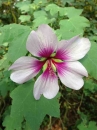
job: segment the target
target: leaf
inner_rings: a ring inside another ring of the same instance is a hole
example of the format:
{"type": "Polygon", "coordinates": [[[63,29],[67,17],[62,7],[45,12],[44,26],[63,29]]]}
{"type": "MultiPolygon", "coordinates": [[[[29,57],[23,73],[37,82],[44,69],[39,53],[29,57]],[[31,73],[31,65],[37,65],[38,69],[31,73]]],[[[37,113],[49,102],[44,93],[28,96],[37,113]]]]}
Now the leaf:
{"type": "Polygon", "coordinates": [[[19,37],[21,34],[26,32],[27,31],[31,32],[30,31],[30,27],[17,24],[9,24],[11,25],[6,25],[0,28],[0,44],[2,45],[7,42],[10,43],[13,41],[15,40],[13,39],[19,38],[19,37]]]}
{"type": "Polygon", "coordinates": [[[76,127],[80,130],[96,130],[97,128],[96,122],[92,121],[91,122],[90,120],[89,125],[84,124],[83,122],[76,127]]]}
{"type": "Polygon", "coordinates": [[[8,87],[6,86],[8,86],[6,82],[4,80],[0,82],[0,92],[3,97],[5,97],[8,91],[8,87]]]}
{"type": "Polygon", "coordinates": [[[75,16],[79,16],[82,12],[84,10],[80,9],[77,9],[73,7],[67,7],[63,8],[65,10],[63,11],[66,16],[68,16],[68,18],[74,17],[75,16]]]}
{"type": "MultiPolygon", "coordinates": [[[[29,34],[31,30],[30,27],[16,24],[9,24],[11,25],[7,25],[1,28],[0,29],[1,34],[0,36],[0,40],[2,45],[7,42],[9,43],[8,54],[7,53],[7,58],[5,56],[4,61],[5,63],[7,59],[7,63],[10,61],[13,62],[18,58],[22,56],[26,55],[27,52],[26,47],[26,41],[29,34]]],[[[3,61],[2,62],[3,64],[3,61]]]]}
{"type": "Polygon", "coordinates": [[[13,91],[13,90],[15,87],[16,86],[15,83],[10,80],[9,82],[9,79],[10,73],[7,69],[7,71],[3,71],[2,73],[2,77],[1,75],[0,79],[1,77],[0,82],[0,93],[2,97],[5,97],[9,91],[10,92],[13,91]]]}
{"type": "Polygon", "coordinates": [[[26,122],[25,129],[23,130],[31,130],[31,129],[26,122]]]}
{"type": "Polygon", "coordinates": [[[96,93],[97,91],[97,84],[90,79],[89,80],[85,80],[84,89],[85,90],[83,90],[86,96],[90,96],[90,93],[96,93]]]}
{"type": "Polygon", "coordinates": [[[39,5],[45,5],[47,2],[47,0],[34,0],[34,2],[32,3],[39,5]]]}
{"type": "Polygon", "coordinates": [[[33,28],[35,28],[42,24],[46,24],[50,23],[50,20],[45,16],[39,16],[41,17],[37,17],[35,20],[34,18],[33,25],[34,23],[33,28]]]}
{"type": "Polygon", "coordinates": [[[4,69],[4,68],[8,69],[9,64],[8,60],[9,61],[7,57],[7,54],[5,54],[1,60],[0,58],[0,70],[4,69]]]}
{"type": "MultiPolygon", "coordinates": [[[[18,129],[18,127],[15,129],[14,128],[13,126],[13,128],[10,126],[11,124],[13,122],[12,118],[8,115],[7,115],[4,120],[3,125],[4,126],[6,126],[6,129],[4,130],[7,130],[11,129],[9,130],[21,130],[21,125],[18,129]],[[12,122],[11,121],[12,120],[12,122]]],[[[17,120],[18,120],[18,119],[17,118],[17,120]]],[[[18,122],[17,121],[17,123],[18,123],[18,122]]]]}
{"type": "Polygon", "coordinates": [[[26,55],[27,52],[26,47],[26,41],[28,36],[28,32],[26,32],[22,34],[21,33],[20,38],[18,38],[12,42],[14,43],[9,47],[8,52],[8,57],[9,61],[13,62],[19,58],[20,57],[26,55]]]}
{"type": "Polygon", "coordinates": [[[13,33],[13,29],[14,30],[18,33],[16,38],[14,35],[13,40],[11,43],[11,46],[9,46],[8,55],[9,60],[13,62],[18,58],[21,56],[25,55],[27,53],[26,46],[26,41],[29,34],[31,30],[30,31],[30,27],[19,25],[14,25],[16,26],[12,26],[11,30],[12,28],[10,35],[13,33]]]}
{"type": "MultiPolygon", "coordinates": [[[[3,2],[1,0],[0,3],[0,7],[1,7],[3,2]]],[[[1,127],[0,129],[1,130],[1,127]]]]}
{"type": "Polygon", "coordinates": [[[50,11],[50,13],[52,16],[56,14],[57,13],[58,13],[60,7],[55,4],[51,4],[47,5],[45,9],[46,11],[50,11]]]}
{"type": "Polygon", "coordinates": [[[78,35],[82,36],[83,34],[83,30],[77,29],[73,31],[68,29],[69,30],[65,30],[65,29],[61,27],[61,28],[56,30],[56,34],[59,38],[60,35],[61,39],[62,39],[68,40],[69,39],[77,35],[78,35]]]}
{"type": "Polygon", "coordinates": [[[31,18],[31,16],[29,15],[20,15],[19,19],[21,22],[21,23],[25,22],[29,22],[31,18]]]}
{"type": "Polygon", "coordinates": [[[78,16],[82,13],[82,9],[77,9],[73,7],[63,7],[65,8],[61,7],[60,7],[55,4],[48,4],[50,5],[46,6],[45,10],[48,11],[50,11],[50,13],[52,16],[59,13],[60,16],[67,16],[69,18],[73,17],[78,15],[78,16]]]}
{"type": "Polygon", "coordinates": [[[35,19],[36,18],[37,18],[41,16],[47,16],[46,12],[42,10],[38,10],[40,11],[35,11],[33,14],[35,19]]]}
{"type": "Polygon", "coordinates": [[[10,92],[15,88],[15,84],[12,82],[7,82],[3,80],[0,82],[0,93],[2,97],[5,97],[6,96],[8,92],[10,92]]]}
{"type": "Polygon", "coordinates": [[[21,121],[22,123],[23,119],[25,119],[27,123],[30,128],[35,130],[39,130],[39,127],[45,115],[48,114],[52,116],[59,117],[60,113],[59,115],[59,109],[58,96],[57,96],[53,99],[51,100],[47,99],[42,96],[38,101],[34,99],[32,90],[34,83],[35,82],[28,82],[28,83],[21,85],[14,90],[11,94],[11,98],[13,99],[11,110],[11,113],[10,118],[9,116],[7,120],[6,118],[3,124],[5,127],[6,125],[6,130],[15,130],[13,129],[19,130],[21,127],[21,121]]]}
{"type": "Polygon", "coordinates": [[[97,79],[97,54],[96,56],[97,50],[97,44],[95,43],[91,43],[91,47],[89,52],[88,52],[87,56],[85,56],[81,61],[80,59],[81,62],[86,68],[90,76],[95,77],[93,78],[97,79]]]}
{"type": "Polygon", "coordinates": [[[29,12],[30,10],[29,5],[30,7],[30,1],[19,1],[21,2],[16,2],[18,3],[14,6],[18,7],[18,8],[21,12],[23,14],[29,12]]]}
{"type": "Polygon", "coordinates": [[[76,16],[72,17],[70,19],[62,20],[61,20],[59,24],[60,24],[60,29],[57,30],[57,34],[61,34],[62,38],[64,39],[68,39],[74,36],[79,35],[83,35],[85,27],[89,27],[89,22],[85,17],[81,16],[76,16]]]}
{"type": "Polygon", "coordinates": [[[89,37],[92,42],[97,42],[97,35],[92,35],[89,37]]]}
{"type": "Polygon", "coordinates": [[[62,0],[62,3],[66,4],[67,3],[71,4],[71,3],[75,1],[73,0],[62,0]]]}
{"type": "Polygon", "coordinates": [[[3,119],[7,117],[5,116],[9,116],[11,108],[10,104],[9,106],[6,107],[4,112],[3,115],[3,119]]]}

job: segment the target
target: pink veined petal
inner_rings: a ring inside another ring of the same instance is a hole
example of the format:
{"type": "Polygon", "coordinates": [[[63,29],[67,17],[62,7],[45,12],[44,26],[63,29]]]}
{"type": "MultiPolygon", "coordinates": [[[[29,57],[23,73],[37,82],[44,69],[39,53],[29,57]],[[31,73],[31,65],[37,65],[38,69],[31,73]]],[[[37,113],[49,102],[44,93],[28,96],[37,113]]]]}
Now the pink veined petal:
{"type": "Polygon", "coordinates": [[[49,70],[49,68],[47,68],[42,75],[40,75],[38,79],[36,81],[34,87],[34,91],[33,91],[35,99],[38,100],[40,97],[42,93],[44,96],[45,97],[48,99],[50,99],[54,98],[57,94],[59,90],[58,81],[58,79],[55,73],[54,72],[49,70]]]}
{"type": "Polygon", "coordinates": [[[30,68],[35,68],[36,70],[36,68],[40,70],[44,63],[45,62],[40,61],[33,57],[27,56],[23,56],[21,57],[14,62],[10,67],[9,70],[18,70],[30,68]]]}
{"type": "Polygon", "coordinates": [[[36,76],[38,72],[34,72],[30,69],[32,68],[23,70],[14,71],[12,72],[10,78],[11,80],[19,84],[21,84],[31,79],[36,76]]]}
{"type": "Polygon", "coordinates": [[[13,70],[13,71],[10,77],[12,81],[16,82],[17,83],[21,84],[29,80],[34,77],[35,77],[42,67],[44,63],[40,61],[35,58],[31,57],[27,57],[25,56],[23,57],[22,57],[16,60],[9,69],[9,70],[13,70]]]}
{"type": "Polygon", "coordinates": [[[66,62],[67,65],[70,70],[83,76],[84,76],[88,77],[88,73],[85,67],[78,61],[73,61],[75,62],[66,62]]]}
{"type": "Polygon", "coordinates": [[[55,57],[62,60],[69,61],[73,61],[78,60],[82,58],[86,55],[89,50],[91,45],[89,39],[87,38],[82,38],[84,37],[80,38],[79,36],[75,36],[77,37],[73,37],[72,39],[65,41],[67,40],[63,40],[59,42],[57,50],[56,55],[55,57]]]}
{"type": "Polygon", "coordinates": [[[58,72],[58,75],[62,83],[66,86],[70,88],[75,90],[79,90],[84,84],[84,82],[82,78],[84,76],[88,76],[88,75],[87,71],[84,67],[80,62],[76,61],[77,62],[70,62],[56,63],[55,64],[56,67],[58,72]]]}
{"type": "Polygon", "coordinates": [[[55,51],[57,44],[58,43],[57,38],[53,31],[48,25],[44,24],[43,24],[39,26],[37,31],[32,31],[28,37],[26,46],[28,51],[33,55],[35,56],[42,57],[48,57],[55,51]]]}

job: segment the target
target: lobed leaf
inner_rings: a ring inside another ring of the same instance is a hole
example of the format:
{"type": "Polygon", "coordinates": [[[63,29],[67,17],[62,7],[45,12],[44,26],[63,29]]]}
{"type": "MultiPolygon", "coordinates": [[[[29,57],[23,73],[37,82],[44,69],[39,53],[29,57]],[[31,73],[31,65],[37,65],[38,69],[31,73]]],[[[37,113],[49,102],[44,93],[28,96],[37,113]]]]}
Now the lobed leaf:
{"type": "Polygon", "coordinates": [[[50,23],[50,20],[45,16],[41,16],[37,17],[37,18],[33,20],[33,28],[35,28],[42,24],[46,24],[50,23]]]}
{"type": "Polygon", "coordinates": [[[83,90],[86,96],[90,96],[90,93],[96,93],[97,91],[97,84],[90,79],[89,80],[85,80],[84,89],[83,90]]]}
{"type": "Polygon", "coordinates": [[[61,34],[63,40],[64,39],[68,39],[74,36],[79,35],[83,35],[84,31],[86,27],[89,27],[89,22],[85,17],[81,16],[76,16],[72,17],[70,19],[62,20],[59,22],[60,28],[61,29],[57,29],[57,34],[61,34]]]}
{"type": "Polygon", "coordinates": [[[30,1],[18,1],[20,2],[16,2],[18,3],[14,5],[20,10],[22,14],[26,13],[30,11],[30,4],[31,6],[30,1]]]}
{"type": "Polygon", "coordinates": [[[50,11],[50,13],[52,16],[56,14],[57,12],[58,14],[58,12],[60,8],[60,7],[55,4],[51,4],[47,5],[45,9],[46,11],[50,11]]]}
{"type": "Polygon", "coordinates": [[[31,16],[29,15],[20,15],[19,19],[21,22],[21,23],[25,22],[29,22],[31,18],[31,16]]]}
{"type": "Polygon", "coordinates": [[[42,10],[38,10],[40,11],[35,11],[33,14],[35,19],[36,18],[37,18],[41,16],[47,16],[46,12],[42,10]]]}
{"type": "Polygon", "coordinates": [[[11,25],[7,25],[3,27],[0,29],[1,33],[0,37],[1,43],[1,44],[5,44],[3,43],[8,42],[9,44],[8,55],[7,57],[9,61],[13,62],[18,58],[21,56],[23,56],[27,53],[26,46],[26,41],[29,34],[31,30],[30,27],[16,24],[9,24],[11,25]]]}
{"type": "Polygon", "coordinates": [[[54,99],[50,100],[47,99],[43,97],[42,96],[40,100],[36,100],[34,99],[32,91],[33,89],[34,82],[28,82],[28,83],[21,85],[14,90],[11,94],[11,98],[13,99],[11,110],[11,113],[9,117],[5,118],[5,120],[3,124],[5,127],[6,125],[6,130],[15,130],[13,129],[19,130],[21,127],[21,122],[22,122],[24,118],[31,129],[39,130],[39,127],[45,115],[48,114],[51,116],[59,117],[60,114],[59,109],[58,97],[57,95],[54,99]]]}
{"type": "Polygon", "coordinates": [[[87,56],[82,59],[81,61],[82,63],[86,68],[90,76],[91,76],[96,79],[97,79],[97,54],[96,56],[97,48],[97,44],[93,42],[91,45],[90,51],[88,52],[87,56]]]}
{"type": "Polygon", "coordinates": [[[96,130],[97,128],[96,122],[92,121],[90,121],[88,125],[84,124],[84,122],[83,122],[77,126],[79,130],[96,130]]]}

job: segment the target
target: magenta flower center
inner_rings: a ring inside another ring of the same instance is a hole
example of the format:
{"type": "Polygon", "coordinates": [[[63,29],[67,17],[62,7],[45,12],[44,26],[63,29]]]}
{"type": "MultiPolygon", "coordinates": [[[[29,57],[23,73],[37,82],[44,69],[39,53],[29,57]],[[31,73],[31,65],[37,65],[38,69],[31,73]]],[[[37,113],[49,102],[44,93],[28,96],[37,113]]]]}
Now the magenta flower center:
{"type": "Polygon", "coordinates": [[[49,57],[45,58],[42,58],[44,62],[43,69],[44,72],[47,68],[49,71],[50,75],[53,75],[54,72],[56,72],[56,65],[55,67],[56,63],[64,62],[62,60],[55,58],[56,53],[51,54],[49,57]]]}

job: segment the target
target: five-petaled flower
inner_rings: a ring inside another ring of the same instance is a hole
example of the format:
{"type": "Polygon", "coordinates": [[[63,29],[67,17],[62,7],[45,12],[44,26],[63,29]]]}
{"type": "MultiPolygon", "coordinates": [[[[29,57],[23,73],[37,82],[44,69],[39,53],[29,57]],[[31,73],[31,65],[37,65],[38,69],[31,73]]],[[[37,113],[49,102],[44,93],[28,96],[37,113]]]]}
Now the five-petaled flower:
{"type": "Polygon", "coordinates": [[[77,36],[74,37],[69,40],[63,40],[58,42],[57,38],[53,31],[48,25],[44,24],[38,27],[37,31],[31,31],[31,32],[28,37],[26,46],[27,50],[35,57],[25,56],[21,57],[15,61],[9,69],[9,70],[13,70],[13,71],[10,77],[14,82],[21,84],[31,79],[36,76],[41,69],[43,70],[43,73],[39,76],[34,85],[34,88],[33,93],[36,100],[38,100],[42,93],[46,98],[50,99],[54,98],[57,94],[59,90],[58,79],[59,78],[64,85],[72,89],[77,90],[81,88],[83,86],[84,82],[82,78],[84,76],[88,76],[87,70],[84,67],[78,60],[84,57],[89,50],[91,45],[89,40],[86,38],[81,37],[77,36]]]}

